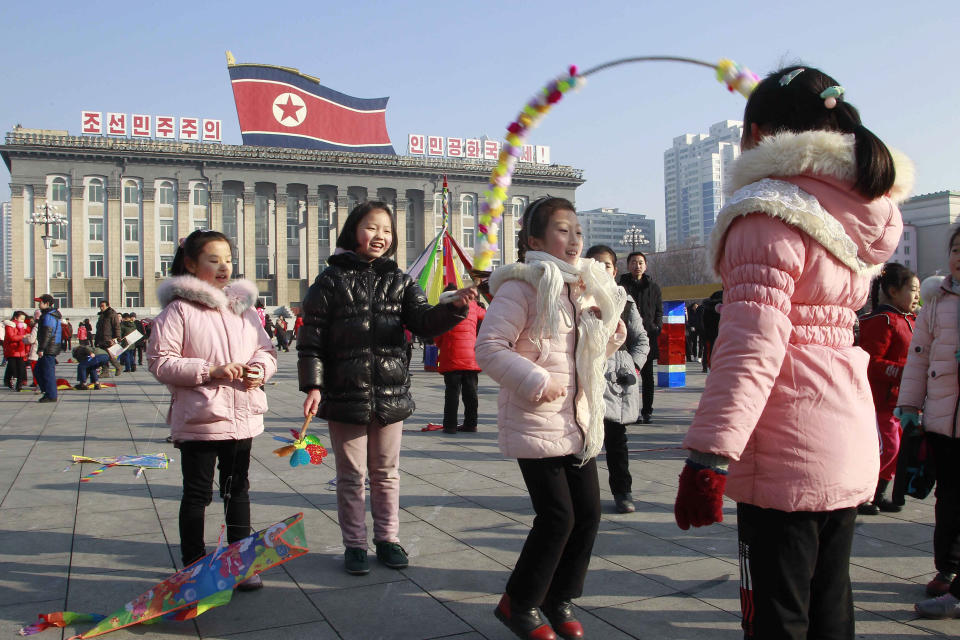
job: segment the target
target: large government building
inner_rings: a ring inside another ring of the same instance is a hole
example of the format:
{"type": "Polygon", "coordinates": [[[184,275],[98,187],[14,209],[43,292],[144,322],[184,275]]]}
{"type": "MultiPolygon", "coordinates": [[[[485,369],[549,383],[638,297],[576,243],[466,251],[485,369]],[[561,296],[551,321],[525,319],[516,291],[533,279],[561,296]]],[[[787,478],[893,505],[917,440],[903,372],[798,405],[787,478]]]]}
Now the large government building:
{"type": "MultiPolygon", "coordinates": [[[[178,241],[199,227],[220,230],[234,241],[234,275],[255,281],[266,306],[298,306],[310,284],[325,266],[347,214],[358,202],[375,199],[388,202],[397,212],[397,260],[402,268],[412,263],[443,226],[441,183],[446,175],[450,192],[450,232],[470,254],[477,241],[477,210],[494,163],[488,160],[403,156],[157,140],[73,136],[64,131],[18,129],[8,133],[0,153],[10,173],[10,302],[14,308],[32,308],[34,297],[49,291],[63,307],[85,314],[105,298],[117,309],[135,309],[147,315],[158,311],[157,286],[169,273],[178,241]],[[59,213],[68,224],[52,226],[47,249],[43,224],[30,224],[32,213],[59,213]]],[[[575,190],[584,181],[580,170],[567,166],[519,163],[512,181],[501,237],[515,239],[520,213],[530,200],[548,194],[575,200],[575,190]]],[[[515,240],[502,241],[501,264],[516,260],[515,240]]]]}

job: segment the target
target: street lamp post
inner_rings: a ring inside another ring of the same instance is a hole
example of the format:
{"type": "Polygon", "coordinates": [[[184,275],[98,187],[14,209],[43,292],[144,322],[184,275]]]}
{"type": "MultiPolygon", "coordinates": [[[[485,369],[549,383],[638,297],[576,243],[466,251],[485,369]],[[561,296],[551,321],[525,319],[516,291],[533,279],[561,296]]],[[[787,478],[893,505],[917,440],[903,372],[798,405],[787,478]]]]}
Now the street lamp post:
{"type": "Polygon", "coordinates": [[[641,228],[634,225],[625,230],[622,239],[622,243],[624,246],[631,245],[631,252],[635,252],[638,244],[642,244],[646,242],[646,238],[641,228]]]}
{"type": "Polygon", "coordinates": [[[44,244],[46,256],[46,277],[45,288],[42,293],[50,293],[50,249],[57,245],[57,240],[51,233],[51,227],[59,227],[67,224],[67,218],[45,203],[44,203],[40,210],[34,213],[27,219],[26,223],[38,226],[43,225],[43,235],[41,236],[44,244]]]}

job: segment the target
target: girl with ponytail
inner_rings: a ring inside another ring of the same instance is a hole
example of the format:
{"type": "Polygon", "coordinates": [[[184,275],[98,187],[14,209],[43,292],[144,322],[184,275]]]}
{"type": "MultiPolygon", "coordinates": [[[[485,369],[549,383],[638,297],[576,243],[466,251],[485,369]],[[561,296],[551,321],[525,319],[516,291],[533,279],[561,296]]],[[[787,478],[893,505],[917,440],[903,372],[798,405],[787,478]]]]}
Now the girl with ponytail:
{"type": "Polygon", "coordinates": [[[690,453],[680,479],[674,514],[681,529],[722,521],[724,493],[736,501],[741,568],[743,627],[747,638],[853,638],[855,634],[849,559],[858,505],[874,496],[880,465],[874,407],[867,394],[869,355],[852,343],[856,311],[867,301],[872,275],[894,253],[903,225],[895,202],[906,197],[910,188],[909,162],[899,159],[864,126],[838,81],[815,68],[792,66],[774,72],[760,82],[746,104],[741,155],[731,170],[732,193],[718,216],[710,241],[713,267],[724,283],[724,317],[711,356],[711,372],[684,444],[690,453]]]}
{"type": "Polygon", "coordinates": [[[873,499],[858,506],[860,515],[877,515],[880,511],[899,512],[904,503],[903,488],[894,487],[893,500],[887,500],[884,496],[885,490],[895,475],[902,431],[899,419],[893,413],[898,401],[900,382],[906,362],[916,317],[915,313],[919,300],[920,282],[911,270],[899,263],[888,263],[873,282],[871,294],[871,314],[861,320],[860,345],[871,356],[867,372],[873,396],[881,445],[879,478],[873,499]]]}

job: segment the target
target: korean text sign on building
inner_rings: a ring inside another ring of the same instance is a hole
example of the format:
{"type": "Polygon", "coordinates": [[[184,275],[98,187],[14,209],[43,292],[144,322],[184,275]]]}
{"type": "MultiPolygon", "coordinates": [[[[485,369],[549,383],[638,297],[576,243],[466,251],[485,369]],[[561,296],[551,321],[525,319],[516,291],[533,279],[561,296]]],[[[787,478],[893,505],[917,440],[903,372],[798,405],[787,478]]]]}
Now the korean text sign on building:
{"type": "Polygon", "coordinates": [[[148,138],[202,142],[222,142],[222,120],[169,116],[92,111],[83,110],[81,114],[81,134],[117,137],[148,138]]]}

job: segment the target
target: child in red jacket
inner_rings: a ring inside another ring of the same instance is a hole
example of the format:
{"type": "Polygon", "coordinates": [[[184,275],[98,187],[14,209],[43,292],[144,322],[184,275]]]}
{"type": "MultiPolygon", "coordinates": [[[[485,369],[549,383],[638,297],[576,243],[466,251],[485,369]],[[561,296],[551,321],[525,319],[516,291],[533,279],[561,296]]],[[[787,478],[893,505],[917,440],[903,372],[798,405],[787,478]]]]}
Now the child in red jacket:
{"type": "Polygon", "coordinates": [[[882,511],[899,513],[905,499],[894,490],[893,500],[887,500],[883,494],[895,474],[902,430],[898,419],[892,414],[898,402],[900,381],[912,338],[920,287],[919,280],[913,272],[900,263],[887,263],[872,285],[871,297],[873,313],[860,321],[860,346],[870,354],[868,377],[872,392],[876,413],[881,446],[879,479],[874,498],[858,507],[858,514],[875,515],[882,511]]]}
{"type": "MultiPolygon", "coordinates": [[[[476,361],[475,352],[476,337],[480,323],[484,320],[486,311],[471,300],[467,318],[450,330],[434,339],[439,350],[438,371],[444,376],[445,392],[443,427],[444,433],[454,434],[459,431],[468,432],[477,432],[478,398],[477,394],[479,366],[476,361]],[[464,406],[464,423],[458,427],[458,410],[461,394],[464,406]]],[[[456,285],[450,283],[444,291],[456,291],[456,285]]]]}

